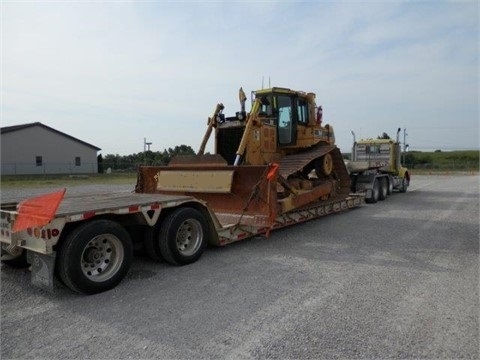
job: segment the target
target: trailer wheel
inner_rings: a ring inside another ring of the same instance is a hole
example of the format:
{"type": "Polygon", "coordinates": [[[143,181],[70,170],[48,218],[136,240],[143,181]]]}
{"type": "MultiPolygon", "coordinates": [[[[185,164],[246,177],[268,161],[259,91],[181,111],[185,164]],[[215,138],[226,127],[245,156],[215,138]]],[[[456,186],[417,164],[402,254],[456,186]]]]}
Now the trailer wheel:
{"type": "Polygon", "coordinates": [[[57,272],[63,283],[73,290],[85,294],[92,294],[101,292],[111,289],[120,283],[128,271],[132,260],[133,248],[129,233],[120,225],[112,220],[95,220],[81,225],[68,234],[58,249],[57,272]]]}
{"type": "Polygon", "coordinates": [[[159,233],[158,242],[161,255],[167,262],[177,265],[184,265],[195,262],[202,254],[205,249],[206,245],[207,224],[205,218],[198,210],[191,208],[179,208],[168,215],[161,224],[159,233]]]}
{"type": "Polygon", "coordinates": [[[8,249],[6,244],[2,244],[0,250],[1,257],[1,262],[13,268],[25,268],[29,266],[29,264],[27,261],[26,250],[18,247],[14,247],[13,249],[8,249]]]}
{"type": "Polygon", "coordinates": [[[328,176],[332,173],[333,169],[333,159],[331,154],[329,153],[328,153],[315,161],[315,172],[317,176],[317,177],[321,178],[323,174],[323,176],[328,176]]]}
{"type": "Polygon", "coordinates": [[[381,201],[385,200],[388,194],[388,182],[386,178],[384,177],[383,177],[379,179],[379,200],[381,201]]]}
{"type": "Polygon", "coordinates": [[[376,179],[375,179],[372,187],[371,196],[365,199],[366,202],[369,203],[377,203],[379,199],[379,195],[380,191],[379,181],[376,179]]]}

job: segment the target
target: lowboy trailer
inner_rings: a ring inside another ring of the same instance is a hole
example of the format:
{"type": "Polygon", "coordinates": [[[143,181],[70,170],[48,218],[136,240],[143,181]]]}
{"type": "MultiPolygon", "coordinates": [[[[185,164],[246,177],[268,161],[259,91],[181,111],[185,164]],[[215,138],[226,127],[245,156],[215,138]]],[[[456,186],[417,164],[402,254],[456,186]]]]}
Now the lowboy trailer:
{"type": "Polygon", "coordinates": [[[86,294],[92,294],[108,290],[120,283],[130,268],[134,247],[144,246],[149,256],[157,260],[163,259],[172,264],[185,265],[198,260],[207,245],[221,246],[257,235],[268,235],[271,230],[299,223],[358,206],[364,201],[362,196],[352,195],[344,199],[330,202],[312,203],[299,209],[270,217],[261,215],[240,214],[230,213],[216,214],[206,202],[192,196],[136,193],[114,193],[110,194],[65,196],[61,201],[53,218],[45,225],[28,227],[20,231],[13,232],[15,222],[20,216],[22,203],[3,203],[0,212],[0,238],[3,263],[14,267],[31,266],[31,283],[49,291],[54,291],[55,278],[74,291],[86,294]]]}

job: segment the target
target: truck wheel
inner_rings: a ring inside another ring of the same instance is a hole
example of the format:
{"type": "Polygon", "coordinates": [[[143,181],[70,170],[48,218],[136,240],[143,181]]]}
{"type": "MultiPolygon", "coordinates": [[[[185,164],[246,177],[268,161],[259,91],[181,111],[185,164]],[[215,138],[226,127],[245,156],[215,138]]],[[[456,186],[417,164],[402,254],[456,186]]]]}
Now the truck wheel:
{"type": "Polygon", "coordinates": [[[183,265],[195,262],[202,254],[205,249],[206,245],[207,224],[205,218],[198,210],[191,208],[179,208],[168,215],[161,224],[159,233],[158,242],[161,255],[167,262],[177,265],[183,265]]]}
{"type": "Polygon", "coordinates": [[[393,192],[393,182],[391,178],[390,177],[387,181],[388,184],[387,189],[387,195],[391,195],[393,192]]]}
{"type": "Polygon", "coordinates": [[[26,250],[19,247],[15,247],[12,249],[7,249],[7,244],[2,244],[0,249],[1,253],[1,262],[11,267],[16,268],[25,268],[29,266],[27,261],[26,250]]]}
{"type": "Polygon", "coordinates": [[[128,271],[132,260],[133,248],[129,233],[120,225],[112,220],[95,220],[81,225],[68,234],[58,249],[57,272],[63,283],[73,290],[85,294],[92,294],[101,292],[111,289],[120,283],[128,271]]]}
{"type": "Polygon", "coordinates": [[[402,180],[402,183],[399,189],[400,194],[401,193],[405,193],[407,190],[408,184],[408,180],[405,176],[402,180]]]}
{"type": "Polygon", "coordinates": [[[377,203],[379,199],[379,195],[380,191],[379,182],[377,179],[375,179],[372,187],[371,196],[365,199],[366,202],[369,203],[377,203]]]}
{"type": "Polygon", "coordinates": [[[386,199],[388,192],[388,186],[387,179],[384,177],[383,177],[379,179],[379,200],[382,201],[386,199]]]}
{"type": "Polygon", "coordinates": [[[329,153],[328,153],[315,161],[315,172],[317,176],[317,177],[321,178],[323,176],[328,176],[332,173],[333,169],[333,159],[331,154],[329,153]]]}

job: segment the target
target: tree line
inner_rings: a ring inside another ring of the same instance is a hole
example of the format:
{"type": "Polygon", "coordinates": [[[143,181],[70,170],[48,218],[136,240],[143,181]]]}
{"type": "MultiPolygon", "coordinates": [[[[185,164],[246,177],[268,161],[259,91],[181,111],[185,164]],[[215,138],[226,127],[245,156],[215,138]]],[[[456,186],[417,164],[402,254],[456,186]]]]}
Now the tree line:
{"type": "Polygon", "coordinates": [[[180,145],[173,148],[164,149],[163,151],[155,151],[157,152],[149,151],[141,152],[128,155],[110,154],[103,156],[101,154],[97,156],[99,173],[102,173],[109,168],[112,170],[121,170],[125,171],[130,170],[135,171],[139,165],[160,165],[158,166],[168,165],[173,156],[180,155],[194,155],[195,151],[190,146],[184,145],[180,145]]]}

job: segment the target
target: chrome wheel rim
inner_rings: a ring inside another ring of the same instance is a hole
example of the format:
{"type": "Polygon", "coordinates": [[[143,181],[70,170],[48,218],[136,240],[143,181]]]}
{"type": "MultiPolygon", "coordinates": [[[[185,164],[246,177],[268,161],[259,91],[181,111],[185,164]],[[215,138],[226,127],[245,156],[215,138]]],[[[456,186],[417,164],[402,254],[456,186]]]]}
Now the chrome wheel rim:
{"type": "Polygon", "coordinates": [[[176,236],[176,245],[179,252],[184,256],[192,256],[198,251],[201,246],[203,238],[203,231],[201,223],[195,219],[188,219],[183,222],[178,229],[176,236]]]}
{"type": "Polygon", "coordinates": [[[122,243],[119,238],[112,234],[102,234],[96,236],[90,240],[82,253],[81,260],[81,268],[84,275],[90,280],[96,282],[103,282],[113,277],[117,273],[123,262],[125,254],[122,243]]]}

